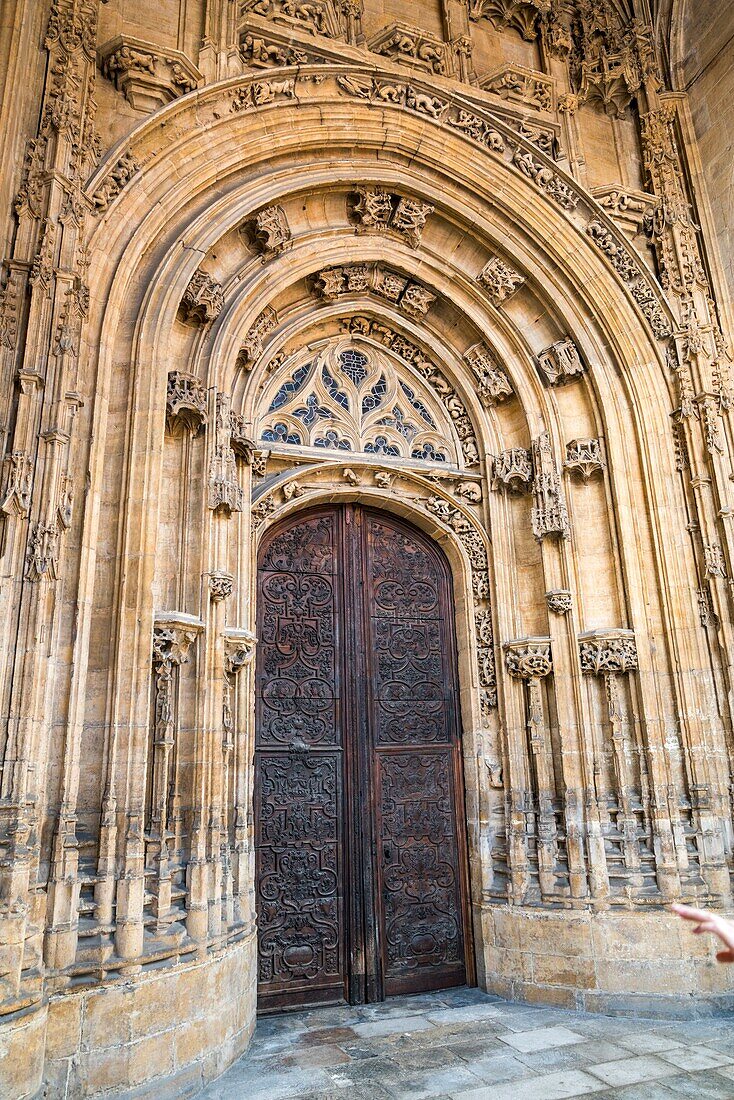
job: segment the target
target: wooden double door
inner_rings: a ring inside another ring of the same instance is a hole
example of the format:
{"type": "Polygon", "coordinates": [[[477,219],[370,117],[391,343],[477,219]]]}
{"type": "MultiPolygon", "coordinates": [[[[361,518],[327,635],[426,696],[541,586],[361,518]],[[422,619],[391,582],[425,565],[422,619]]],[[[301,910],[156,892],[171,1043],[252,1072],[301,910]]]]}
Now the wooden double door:
{"type": "Polygon", "coordinates": [[[453,614],[449,567],[440,549],[422,534],[389,515],[350,505],[325,508],[292,518],[272,530],[264,541],[258,560],[258,652],[256,670],[255,828],[258,932],[258,1003],[261,1011],[314,1003],[376,1001],[388,996],[473,982],[453,614]]]}

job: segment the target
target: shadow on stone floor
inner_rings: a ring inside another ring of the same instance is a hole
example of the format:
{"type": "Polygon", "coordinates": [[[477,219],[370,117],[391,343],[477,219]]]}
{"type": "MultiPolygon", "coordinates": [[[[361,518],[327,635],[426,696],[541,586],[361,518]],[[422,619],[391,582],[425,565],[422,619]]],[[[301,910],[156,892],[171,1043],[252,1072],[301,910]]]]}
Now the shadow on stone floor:
{"type": "Polygon", "coordinates": [[[599,1100],[612,1097],[624,1100],[734,1100],[734,1022],[712,1020],[692,1023],[599,1016],[509,1003],[475,989],[463,988],[388,1000],[381,1004],[316,1009],[260,1019],[249,1051],[201,1095],[201,1100],[421,1100],[555,1100],[592,1095],[599,1100]]]}

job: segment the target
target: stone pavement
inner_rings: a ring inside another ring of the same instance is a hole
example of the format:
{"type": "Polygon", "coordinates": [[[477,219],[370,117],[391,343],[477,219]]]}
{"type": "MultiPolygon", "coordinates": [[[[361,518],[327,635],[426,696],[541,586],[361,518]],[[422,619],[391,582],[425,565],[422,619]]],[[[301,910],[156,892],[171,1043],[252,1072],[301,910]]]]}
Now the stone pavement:
{"type": "Polygon", "coordinates": [[[384,1100],[388,1097],[409,1100],[551,1100],[592,1095],[598,1100],[734,1100],[734,1020],[717,1019],[690,1023],[601,1016],[512,1004],[475,989],[462,989],[391,999],[382,1004],[319,1009],[260,1019],[249,1052],[203,1093],[201,1100],[384,1100]]]}

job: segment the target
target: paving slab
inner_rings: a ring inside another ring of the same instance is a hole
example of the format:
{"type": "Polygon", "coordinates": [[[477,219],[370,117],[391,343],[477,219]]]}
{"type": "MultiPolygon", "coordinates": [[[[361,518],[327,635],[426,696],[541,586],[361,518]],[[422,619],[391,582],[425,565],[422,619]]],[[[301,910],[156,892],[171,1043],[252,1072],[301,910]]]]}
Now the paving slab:
{"type": "Polygon", "coordinates": [[[562,1026],[533,1029],[534,1030],[509,1034],[500,1037],[502,1042],[523,1053],[534,1053],[555,1048],[584,1042],[583,1036],[562,1026]]]}

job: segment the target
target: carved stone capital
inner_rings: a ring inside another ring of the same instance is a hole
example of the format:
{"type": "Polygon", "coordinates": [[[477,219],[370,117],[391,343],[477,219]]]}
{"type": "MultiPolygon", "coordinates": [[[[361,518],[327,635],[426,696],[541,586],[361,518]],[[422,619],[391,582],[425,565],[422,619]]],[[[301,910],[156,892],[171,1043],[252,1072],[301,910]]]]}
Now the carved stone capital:
{"type": "Polygon", "coordinates": [[[526,680],[537,680],[548,676],[552,671],[552,659],[550,639],[533,637],[509,642],[504,644],[506,666],[510,674],[515,677],[526,680]]]}
{"type": "Polygon", "coordinates": [[[591,631],[579,636],[579,649],[582,672],[595,675],[623,674],[638,668],[638,660],[634,631],[620,628],[616,629],[591,631]]]}
{"type": "Polygon", "coordinates": [[[553,590],[546,592],[546,602],[550,611],[558,615],[564,615],[570,612],[572,605],[572,593],[568,590],[553,590]]]}
{"type": "Polygon", "coordinates": [[[214,602],[220,602],[230,597],[232,593],[234,584],[234,579],[231,574],[221,571],[212,571],[208,577],[208,585],[211,598],[214,602]]]}

